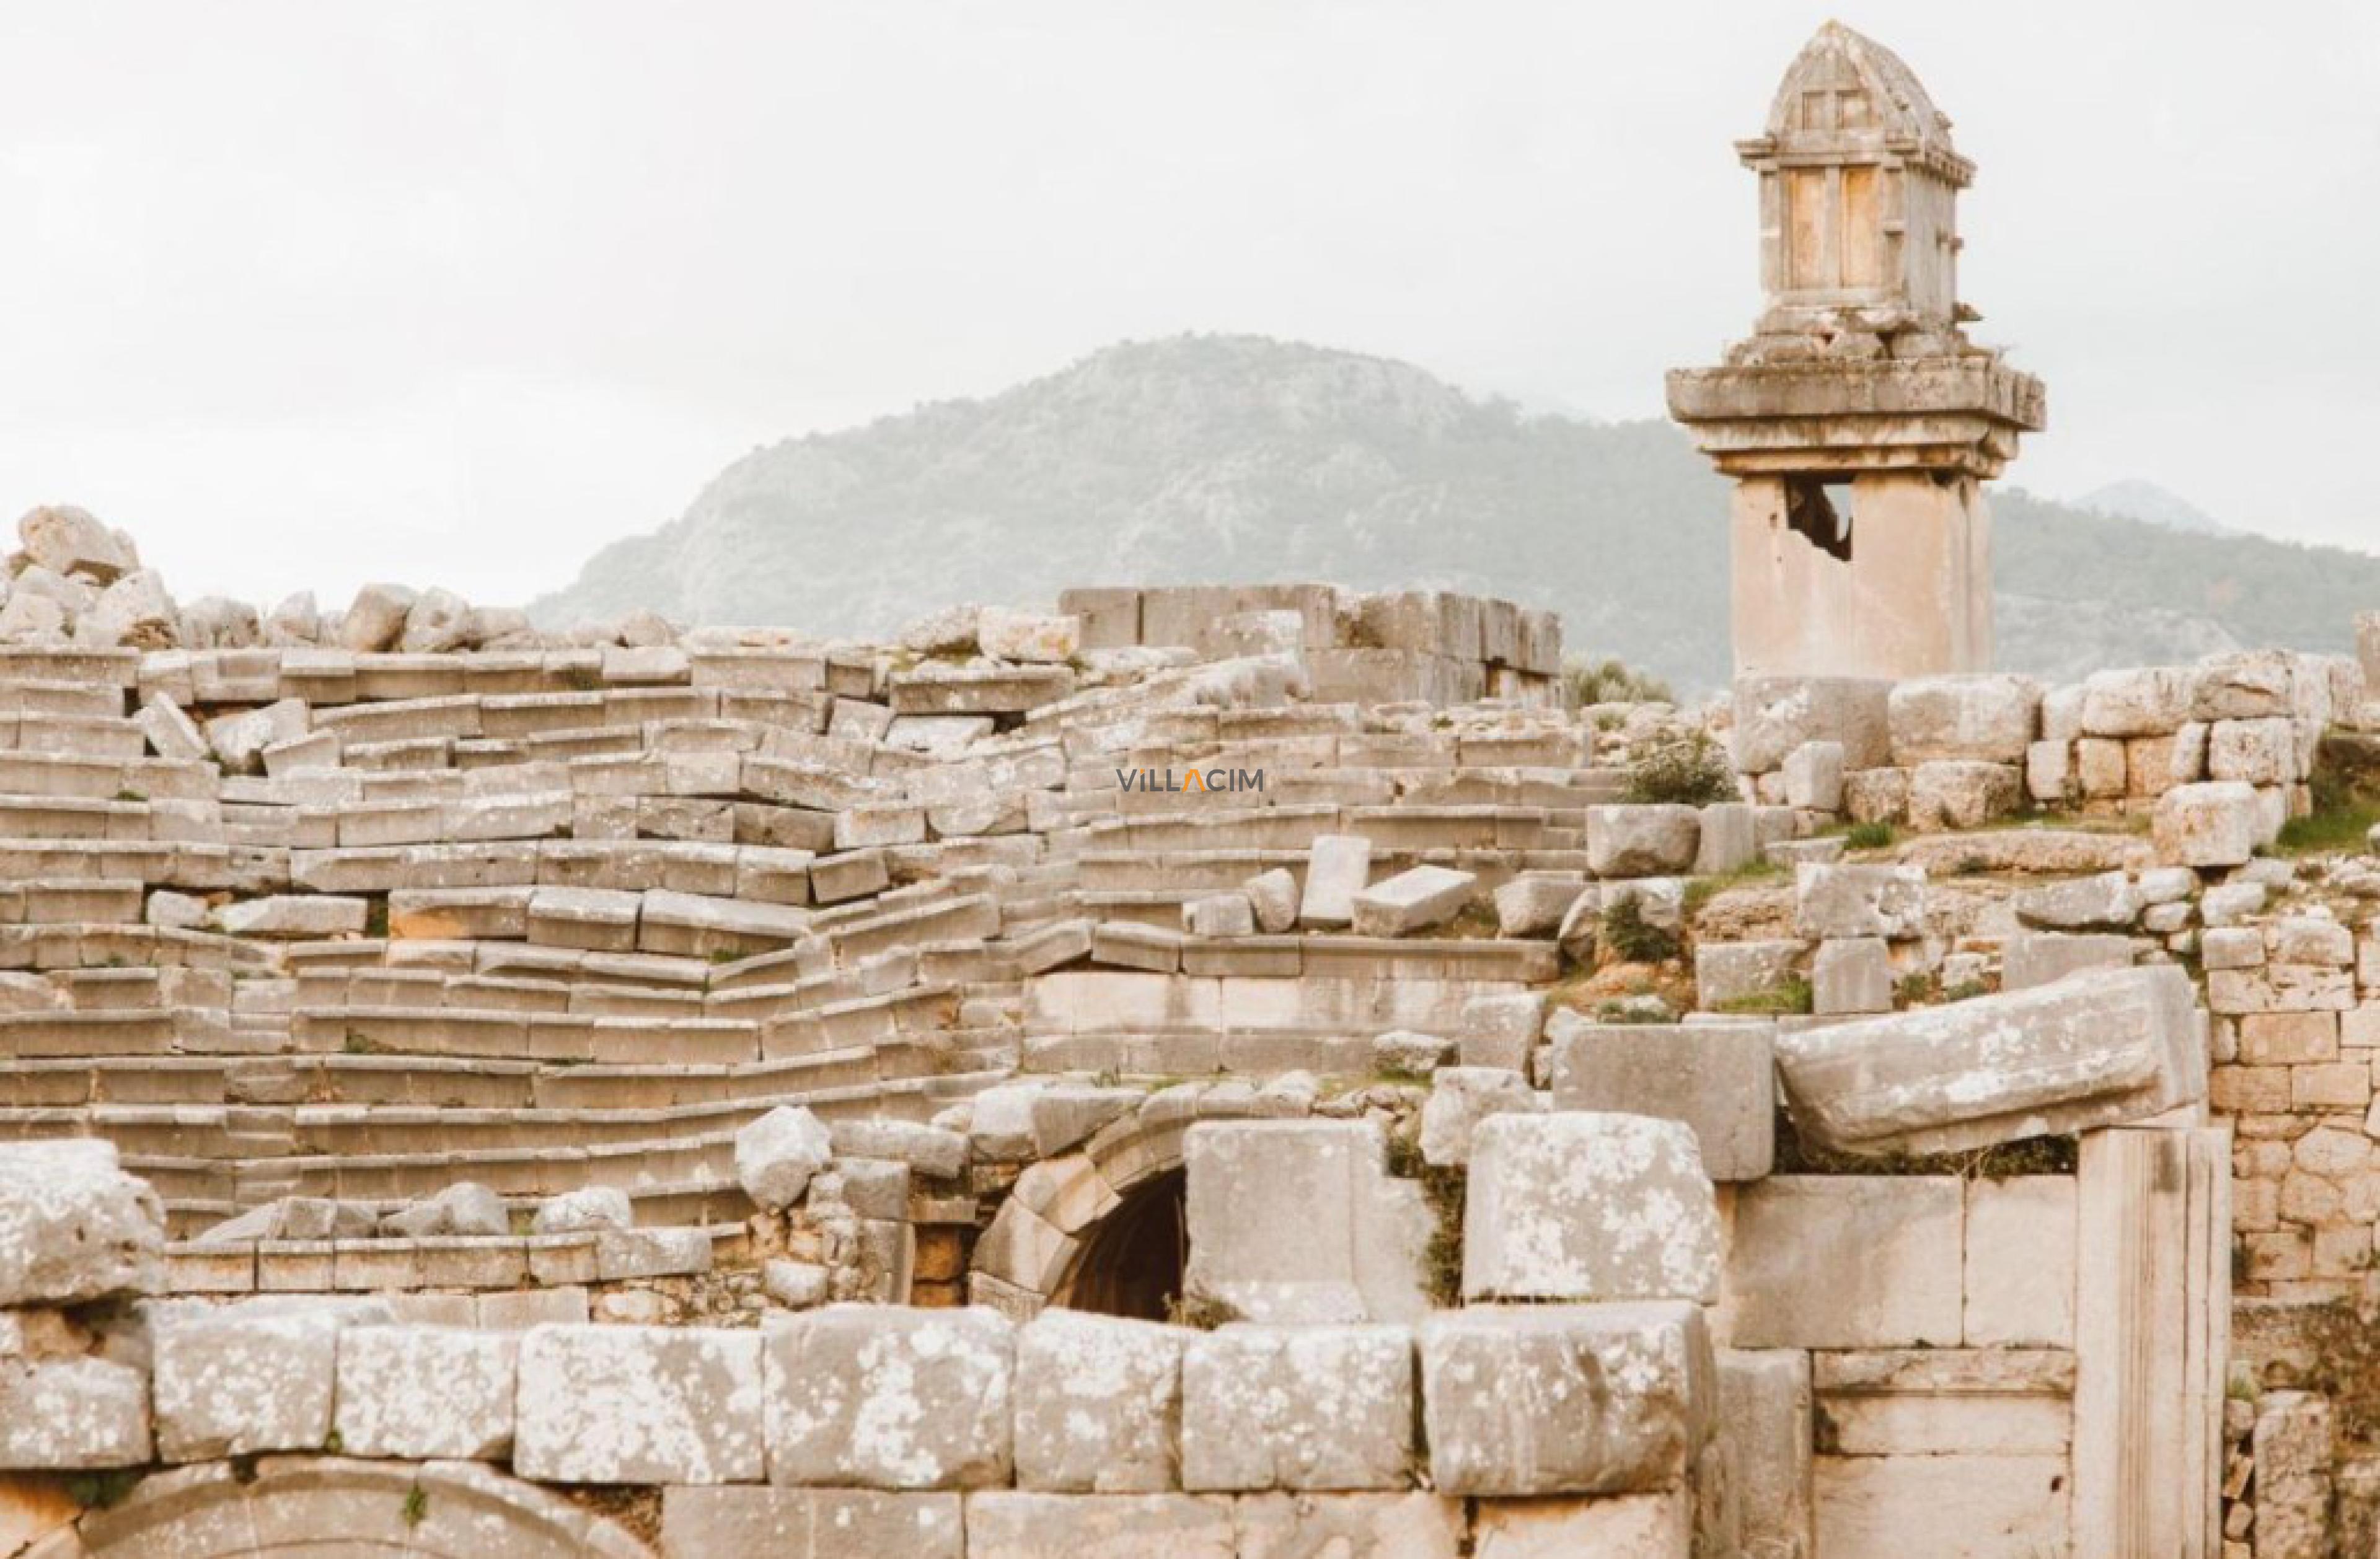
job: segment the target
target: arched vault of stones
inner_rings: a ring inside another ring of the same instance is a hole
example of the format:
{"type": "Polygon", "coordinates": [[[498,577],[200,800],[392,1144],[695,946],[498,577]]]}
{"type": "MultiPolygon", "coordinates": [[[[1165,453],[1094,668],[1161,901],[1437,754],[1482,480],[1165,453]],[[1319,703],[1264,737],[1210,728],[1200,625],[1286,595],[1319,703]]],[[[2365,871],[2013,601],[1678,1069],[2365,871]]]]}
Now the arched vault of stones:
{"type": "Polygon", "coordinates": [[[976,1248],[970,1282],[974,1299],[1023,1314],[1036,1313],[1063,1292],[1097,1225],[1139,1189],[1183,1166],[1186,1131],[1200,1117],[1196,1100],[1185,1099],[1180,1110],[1167,1109],[1161,1094],[1142,1109],[1105,1128],[1082,1147],[1027,1166],[976,1248]]]}
{"type": "Polygon", "coordinates": [[[650,1559],[650,1552],[627,1532],[553,1492],[470,1462],[405,1463],[315,1456],[265,1457],[251,1468],[226,1462],[197,1464],[150,1476],[113,1507],[96,1508],[31,1548],[26,1559],[108,1559],[114,1555],[173,1554],[177,1559],[243,1559],[249,1555],[329,1553],[419,1556],[422,1559],[475,1559],[500,1553],[510,1559],[650,1559]]]}

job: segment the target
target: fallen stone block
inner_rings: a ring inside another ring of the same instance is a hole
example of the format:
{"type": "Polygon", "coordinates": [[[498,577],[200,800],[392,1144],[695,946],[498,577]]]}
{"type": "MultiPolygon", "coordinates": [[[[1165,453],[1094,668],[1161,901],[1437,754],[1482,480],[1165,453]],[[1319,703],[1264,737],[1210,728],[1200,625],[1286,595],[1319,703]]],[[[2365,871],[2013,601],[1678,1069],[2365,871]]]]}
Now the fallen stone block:
{"type": "Polygon", "coordinates": [[[604,1324],[534,1326],[522,1335],[519,1348],[514,1469],[524,1478],[561,1482],[695,1484],[758,1480],[764,1473],[762,1335],[757,1331],[604,1324]]]}
{"type": "Polygon", "coordinates": [[[1012,1467],[1012,1393],[1015,1354],[1014,1328],[1006,1318],[990,1310],[922,1311],[875,1305],[840,1304],[800,1314],[767,1331],[768,1476],[771,1482],[912,1490],[997,1487],[1009,1481],[1012,1467]]]}
{"type": "Polygon", "coordinates": [[[101,585],[140,567],[137,552],[122,532],[113,531],[87,511],[72,505],[44,505],[30,510],[18,520],[20,545],[30,562],[61,575],[79,574],[101,585]]]}
{"type": "Polygon", "coordinates": [[[1038,614],[987,606],[978,614],[976,638],[981,652],[991,659],[1018,662],[1052,664],[1068,662],[1081,650],[1081,620],[1072,615],[1038,614]]]}
{"type": "Polygon", "coordinates": [[[833,1142],[828,1127],[805,1106],[778,1106],[737,1130],[735,1153],[738,1182],[756,1204],[771,1213],[782,1212],[798,1202],[813,1177],[833,1157],[833,1142]]]}
{"type": "Polygon", "coordinates": [[[1786,807],[1797,813],[1835,813],[1842,808],[1846,780],[1845,758],[1842,744],[1830,741],[1813,741],[1801,743],[1786,755],[1780,771],[1786,807]]]}
{"type": "Polygon", "coordinates": [[[1741,774],[1762,774],[1780,769],[1788,754],[1808,741],[1831,741],[1841,745],[1846,770],[1877,768],[1890,765],[1889,680],[1772,675],[1737,679],[1732,688],[1733,719],[1730,740],[1734,766],[1741,774]]]}
{"type": "Polygon", "coordinates": [[[829,1127],[835,1157],[897,1160],[910,1165],[919,1176],[938,1179],[953,1179],[964,1173],[968,1160],[968,1140],[964,1134],[927,1124],[880,1118],[837,1120],[829,1127]]]}
{"type": "Polygon", "coordinates": [[[1716,1407],[1716,1369],[1701,1310],[1688,1301],[1475,1309],[1433,1314],[1418,1331],[1426,1425],[1433,1485],[1441,1493],[1500,1498],[1660,1490],[1682,1482],[1711,1432],[1716,1407]]]}
{"type": "Polygon", "coordinates": [[[1405,1327],[1386,1325],[1279,1327],[1236,1323],[1191,1338],[1184,1358],[1183,1487],[1192,1492],[1237,1492],[1405,1489],[1414,1446],[1415,1395],[1413,1336],[1405,1327]]]}
{"type": "Polygon", "coordinates": [[[487,1186],[467,1181],[455,1183],[438,1193],[385,1216],[381,1222],[381,1232],[400,1238],[416,1239],[452,1236],[500,1237],[510,1233],[510,1219],[501,1197],[487,1186]]]}
{"type": "Polygon", "coordinates": [[[364,899],[322,895],[279,895],[235,901],[222,905],[212,914],[217,929],[228,936],[301,940],[321,940],[363,933],[370,907],[364,899]]]}
{"type": "Polygon", "coordinates": [[[1354,835],[1320,835],[1312,841],[1298,919],[1301,924],[1326,927],[1348,925],[1354,918],[1355,898],[1368,884],[1372,847],[1368,840],[1354,835]]]}
{"type": "Polygon", "coordinates": [[[625,1191],[614,1187],[590,1186],[555,1195],[540,1203],[532,1220],[531,1233],[539,1235],[626,1229],[633,1224],[633,1206],[625,1191]]]}
{"type": "Polygon", "coordinates": [[[1458,1027],[1458,1051],[1463,1066],[1501,1068],[1526,1075],[1545,1025],[1548,1002],[1544,992],[1530,992],[1474,997],[1464,1002],[1458,1027]]]}
{"type": "Polygon", "coordinates": [[[1775,1048],[1796,1128],[1830,1151],[1864,1154],[1947,1152],[2144,1118],[2205,1097],[2205,1051],[2192,982],[2178,965],[2087,971],[2048,985],[1779,1035],[1775,1048]]]}
{"type": "Polygon", "coordinates": [[[513,1437],[518,1337],[503,1332],[455,1327],[348,1326],[337,1335],[334,1426],[342,1454],[358,1456],[497,1458],[508,1454],[513,1437]]]}
{"type": "Polygon", "coordinates": [[[2013,903],[2019,919],[2029,925],[2061,930],[2129,927],[2143,909],[2142,898],[2128,875],[2120,870],[2019,888],[2013,903]]]}
{"type": "Polygon", "coordinates": [[[1439,925],[1457,915],[1477,893],[1478,878],[1472,873],[1427,864],[1415,866],[1355,894],[1351,903],[1354,934],[1369,937],[1396,937],[1439,925]]]}
{"type": "Polygon", "coordinates": [[[1014,1466],[1019,1488],[1062,1493],[1160,1493],[1170,1489],[1180,1461],[1181,1363],[1189,1331],[1135,1320],[1050,1309],[1017,1332],[1014,1393],[1014,1466]]]}
{"type": "Polygon", "coordinates": [[[319,1450],[332,1430],[338,1334],[349,1326],[389,1324],[392,1314],[383,1301],[273,1297],[244,1300],[219,1307],[190,1301],[152,1301],[142,1307],[150,1336],[157,1449],[162,1460],[183,1462],[278,1450],[319,1450]]]}
{"type": "Polygon", "coordinates": [[[1704,1173],[1716,1182],[1756,1179],[1769,1173],[1774,1155],[1776,1092],[1773,1061],[1774,1024],[1763,1021],[1693,1024],[1601,1024],[1562,1009],[1548,1023],[1551,1101],[1555,1110],[1642,1116],[1683,1123],[1692,1130],[1704,1173]]]}
{"type": "Polygon", "coordinates": [[[1587,887],[1583,877],[1523,875],[1496,888],[1492,898],[1498,919],[1499,936],[1505,937],[1543,937],[1555,934],[1587,887]]]}
{"type": "Polygon", "coordinates": [[[1183,931],[1188,936],[1242,937],[1256,934],[1256,918],[1253,903],[1245,893],[1231,892],[1205,896],[1186,901],[1183,906],[1183,931]]]}
{"type": "Polygon", "coordinates": [[[2255,788],[2239,780],[2217,780],[2178,786],[2159,798],[2153,816],[2153,835],[2159,858],[2176,864],[2204,869],[2241,865],[2251,860],[2263,838],[2263,814],[2255,788]]]}
{"type": "Polygon", "coordinates": [[[1595,1301],[1678,1298],[1709,1301],[1718,1294],[1720,1236],[1715,1196],[1690,1128],[1674,1121],[1597,1111],[1492,1116],[1475,1128],[1464,1215],[1463,1287],[1464,1300],[1517,1299],[1595,1301]]]}
{"type": "Polygon", "coordinates": [[[1814,939],[1873,937],[1905,940],[1924,934],[1925,875],[1921,867],[1871,864],[1804,863],[1795,870],[1795,929],[1802,937],[1814,939]]]}
{"type": "Polygon", "coordinates": [[[1250,903],[1257,929],[1267,936],[1287,933],[1297,923],[1300,891],[1296,876],[1287,867],[1277,867],[1248,879],[1242,890],[1250,903]]]}
{"type": "Polygon", "coordinates": [[[1189,1255],[1184,1281],[1189,1296],[1221,1302],[1241,1318],[1281,1324],[1414,1320],[1428,1308],[1420,1263],[1435,1223],[1419,1184],[1387,1174],[1385,1135],[1367,1120],[1199,1121],[1184,1137],[1185,1196],[1189,1255]],[[1295,1219],[1250,1218],[1250,1208],[1295,1207],[1295,1219]]]}
{"type": "Polygon", "coordinates": [[[1670,804],[1594,805],[1586,809],[1588,870],[1597,877],[1642,877],[1681,874],[1694,869],[1700,842],[1700,812],[1693,806],[1670,804]]]}
{"type": "Polygon", "coordinates": [[[1797,969],[1806,950],[1806,943],[1797,938],[1724,942],[1706,941],[1696,945],[1693,958],[1696,985],[1696,1006],[1704,1011],[1725,1011],[1755,1003],[1755,1010],[1790,1010],[1778,1005],[1799,977],[1797,969]]]}
{"type": "Polygon", "coordinates": [[[0,1306],[74,1304],[122,1294],[150,1292],[162,1286],[164,1220],[161,1201],[145,1182],[120,1170],[115,1145],[99,1138],[0,1144],[0,1306]]]}

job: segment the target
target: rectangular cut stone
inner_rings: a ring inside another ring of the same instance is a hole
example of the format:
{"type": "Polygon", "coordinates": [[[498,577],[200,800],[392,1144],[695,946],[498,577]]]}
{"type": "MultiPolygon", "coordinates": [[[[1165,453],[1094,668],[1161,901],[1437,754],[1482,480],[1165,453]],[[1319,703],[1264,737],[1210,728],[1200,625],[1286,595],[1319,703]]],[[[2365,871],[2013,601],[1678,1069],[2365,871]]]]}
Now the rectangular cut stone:
{"type": "Polygon", "coordinates": [[[1575,1306],[1479,1307],[1434,1314],[1418,1330],[1425,1419],[1434,1488],[1445,1494],[1511,1497],[1659,1490],[1682,1482],[1710,1433],[1717,1403],[1715,1368],[1700,1309],[1688,1301],[1575,1306]]]}
{"type": "Polygon", "coordinates": [[[1547,1023],[1552,1060],[1550,1084],[1555,1109],[1642,1115],[1682,1122],[1693,1130],[1706,1175],[1719,1182],[1764,1178],[1772,1168],[1775,1135],[1774,1025],[1767,1022],[1695,1024],[1597,1024],[1566,1009],[1555,1010],[1547,1023]]]}
{"type": "Polygon", "coordinates": [[[1369,937],[1396,937],[1440,924],[1452,918],[1477,894],[1478,878],[1472,873],[1427,864],[1417,865],[1355,894],[1352,900],[1352,923],[1354,935],[1369,937]]]}
{"type": "Polygon", "coordinates": [[[1776,1176],[1737,1190],[1719,1329],[1726,1343],[1737,1348],[1862,1348],[1955,1345],[1962,1332],[1963,1192],[1960,1179],[1945,1176],[1776,1176]]]}
{"type": "Polygon", "coordinates": [[[1014,1465],[1019,1487],[1062,1493],[1160,1493],[1170,1488],[1180,1461],[1181,1360],[1188,1335],[1186,1330],[1123,1318],[1051,1309],[1017,1333],[1014,1394],[1014,1465]]]}
{"type": "Polygon", "coordinates": [[[1223,1496],[1174,1493],[1075,1495],[988,1490],[966,1500],[966,1559],[1141,1559],[1153,1554],[1177,1559],[1233,1559],[1237,1552],[1233,1501],[1223,1496]]]}
{"type": "Polygon", "coordinates": [[[1238,1559],[1456,1559],[1467,1551],[1468,1528],[1464,1502],[1421,1492],[1406,1493],[1244,1494],[1235,1501],[1238,1559]]]}
{"type": "Polygon", "coordinates": [[[1193,1492],[1403,1490],[1414,1451],[1415,1393],[1413,1336],[1405,1327],[1384,1325],[1281,1327],[1232,1323],[1192,1338],[1184,1358],[1183,1487],[1193,1492]]]}
{"type": "Polygon", "coordinates": [[[1208,1121],[1192,1126],[1184,1142],[1189,1257],[1184,1280],[1188,1294],[1221,1301],[1245,1319],[1280,1324],[1417,1320],[1427,1308],[1420,1265],[1434,1223],[1418,1182],[1390,1177],[1386,1170],[1386,1141],[1378,1126],[1367,1120],[1208,1121]],[[1251,1208],[1297,1208],[1294,1218],[1251,1217],[1251,1208]]]}
{"type": "Polygon", "coordinates": [[[1359,836],[1325,834],[1316,837],[1311,844],[1298,918],[1302,925],[1342,927],[1353,922],[1354,899],[1368,884],[1372,849],[1370,841],[1359,836]]]}
{"type": "Polygon", "coordinates": [[[158,1455],[166,1461],[192,1461],[274,1450],[316,1450],[331,1433],[338,1333],[348,1324],[385,1323],[390,1311],[380,1302],[277,1299],[249,1299],[217,1308],[199,1303],[152,1303],[143,1308],[150,1328],[158,1455]]]}
{"type": "Polygon", "coordinates": [[[344,1329],[338,1339],[335,1426],[343,1454],[361,1456],[492,1458],[507,1454],[513,1439],[517,1337],[504,1333],[429,1326],[359,1326],[344,1329]]]}
{"type": "Polygon", "coordinates": [[[1978,1456],[1820,1456],[1815,1468],[1816,1551],[1827,1559],[1910,1559],[1912,1534],[1958,1534],[1957,1553],[1975,1559],[2036,1559],[2037,1555],[2161,1553],[2152,1550],[2101,1550],[2069,1544],[2068,1458],[2058,1455],[1978,1456]]]}
{"type": "Polygon", "coordinates": [[[2073,1337],[2076,1273],[2076,1180],[2064,1175],[2034,1175],[1969,1181],[1967,1188],[1963,1338],[1968,1347],[2071,1347],[2073,1337]]]}
{"type": "Polygon", "coordinates": [[[1729,1452],[1730,1477],[1742,1513],[1741,1537],[1744,1559],[1807,1559],[1812,1553],[1813,1399],[1810,1355],[1799,1349],[1750,1350],[1722,1349],[1717,1355],[1719,1438],[1729,1452]]]}
{"type": "Polygon", "coordinates": [[[1683,1491],[1607,1497],[1488,1502],[1480,1505],[1472,1553],[1477,1559],[1690,1559],[1694,1553],[1694,1500],[1683,1491]]]}
{"type": "Polygon", "coordinates": [[[1869,1456],[2040,1454],[2064,1456],[2070,1443],[2074,1358],[2069,1351],[1998,1348],[1928,1349],[1820,1353],[1814,1360],[1814,1384],[1819,1419],[1829,1426],[1828,1448],[1831,1454],[1869,1456]]]}
{"type": "Polygon", "coordinates": [[[2206,1096],[2205,1054],[2192,982],[2179,966],[2167,964],[2082,973],[2047,985],[1779,1035],[1775,1048],[1796,1126],[1827,1148],[1855,1154],[1948,1152],[2148,1118],[2206,1096]]]}
{"type": "Polygon", "coordinates": [[[988,1487],[1008,1482],[1012,1466],[1012,1397],[1015,1330],[1008,1318],[989,1310],[917,1310],[876,1305],[839,1304],[796,1316],[767,1332],[768,1475],[771,1482],[916,1490],[988,1487]]]}
{"type": "Polygon", "coordinates": [[[621,1325],[539,1325],[521,1335],[514,1468],[522,1477],[561,1482],[634,1483],[708,1483],[758,1480],[763,1473],[761,1335],[751,1331],[621,1325]]]}
{"type": "Polygon", "coordinates": [[[1805,742],[1827,741],[1840,743],[1847,770],[1884,767],[1890,764],[1889,696],[1893,683],[1880,678],[1787,675],[1738,676],[1732,689],[1734,722],[1730,739],[1734,764],[1739,772],[1756,775],[1780,769],[1787,755],[1805,742]]]}
{"type": "Polygon", "coordinates": [[[2231,1251],[2231,1139],[2228,1129],[2125,1129],[2088,1133],[2082,1140],[2078,1223],[2077,1356],[2073,1459],[2075,1553],[2174,1555],[2178,1559],[2217,1559],[2223,1553],[2218,1496],[2222,1482],[2224,1385],[2229,1345],[2231,1251]]]}
{"type": "Polygon", "coordinates": [[[1566,1111],[1548,1114],[1490,1116],[1473,1128],[1463,1227],[1463,1289],[1464,1299],[1616,1300],[1676,1298],[1709,1301],[1718,1293],[1720,1232],[1713,1188],[1700,1163],[1692,1130],[1680,1123],[1628,1114],[1566,1111]]]}
{"type": "Polygon", "coordinates": [[[1807,938],[1876,937],[1898,940],[1914,937],[1924,934],[1925,875],[1922,867],[1867,863],[1838,864],[1803,862],[1797,866],[1795,881],[1795,930],[1807,938]]]}
{"type": "MultiPolygon", "coordinates": [[[[52,1472],[141,1466],[153,1457],[148,1377],[129,1365],[100,1358],[17,1359],[0,1357],[0,1469],[52,1472]]],[[[0,1497],[0,1547],[19,1535],[7,1520],[6,1497],[0,1497]]]]}
{"type": "Polygon", "coordinates": [[[966,1542],[961,1496],[953,1492],[905,1493],[849,1489],[811,1490],[761,1485],[672,1486],[662,1490],[661,1551],[669,1559],[738,1559],[745,1555],[779,1555],[799,1559],[962,1559],[966,1542]]]}

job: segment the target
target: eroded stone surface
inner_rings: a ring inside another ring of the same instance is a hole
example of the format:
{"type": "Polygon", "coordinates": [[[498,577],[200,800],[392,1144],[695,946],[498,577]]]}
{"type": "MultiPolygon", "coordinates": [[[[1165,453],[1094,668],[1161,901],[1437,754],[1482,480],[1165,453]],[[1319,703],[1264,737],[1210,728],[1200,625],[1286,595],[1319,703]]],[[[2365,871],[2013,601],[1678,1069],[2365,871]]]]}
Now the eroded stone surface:
{"type": "Polygon", "coordinates": [[[1062,1493],[1151,1493],[1171,1488],[1180,1461],[1181,1361],[1188,1334],[1181,1329],[1132,1320],[1055,1310],[1046,1312],[1016,1334],[1014,1462],[1019,1487],[1062,1493]]]}
{"type": "Polygon", "coordinates": [[[96,1138],[0,1144],[0,1305],[69,1303],[152,1290],[160,1284],[164,1231],[162,1203],[146,1183],[120,1170],[115,1144],[96,1138]]]}
{"type": "Polygon", "coordinates": [[[1499,1115],[1481,1121],[1473,1132],[1470,1180],[1465,1203],[1463,1289],[1466,1301],[1498,1299],[1596,1301],[1679,1298],[1708,1301],[1718,1295],[1720,1241],[1715,1198],[1689,1127],[1635,1115],[1563,1111],[1541,1115],[1499,1115]]]}
{"type": "Polygon", "coordinates": [[[1015,1356],[1014,1327],[990,1310],[920,1311],[866,1305],[833,1305],[769,1328],[768,1337],[768,1472],[771,1482],[916,1490],[995,1486],[1008,1481],[1012,1465],[1012,1395],[1015,1356]]]}
{"type": "Polygon", "coordinates": [[[764,1474],[761,1336],[758,1332],[630,1325],[540,1325],[524,1334],[519,1348],[515,1468],[525,1476],[562,1482],[620,1483],[705,1483],[756,1480],[764,1474]]]}
{"type": "Polygon", "coordinates": [[[1378,1490],[1405,1488],[1412,1452],[1415,1392],[1413,1335],[1405,1327],[1384,1325],[1281,1327],[1234,1323],[1191,1339],[1184,1360],[1183,1487],[1198,1492],[1378,1490]]]}

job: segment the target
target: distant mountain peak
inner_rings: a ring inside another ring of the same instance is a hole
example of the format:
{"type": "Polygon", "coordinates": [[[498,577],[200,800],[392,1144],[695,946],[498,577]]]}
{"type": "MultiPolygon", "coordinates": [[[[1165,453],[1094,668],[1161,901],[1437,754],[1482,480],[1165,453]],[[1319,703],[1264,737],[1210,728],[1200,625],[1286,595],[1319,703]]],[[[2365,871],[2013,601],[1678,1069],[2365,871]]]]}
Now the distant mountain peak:
{"type": "Polygon", "coordinates": [[[2222,536],[2246,534],[2238,528],[2221,522],[2199,507],[2158,484],[2136,477],[2107,484],[2073,501],[2075,506],[2095,513],[2129,518],[2188,533],[2222,536]]]}

